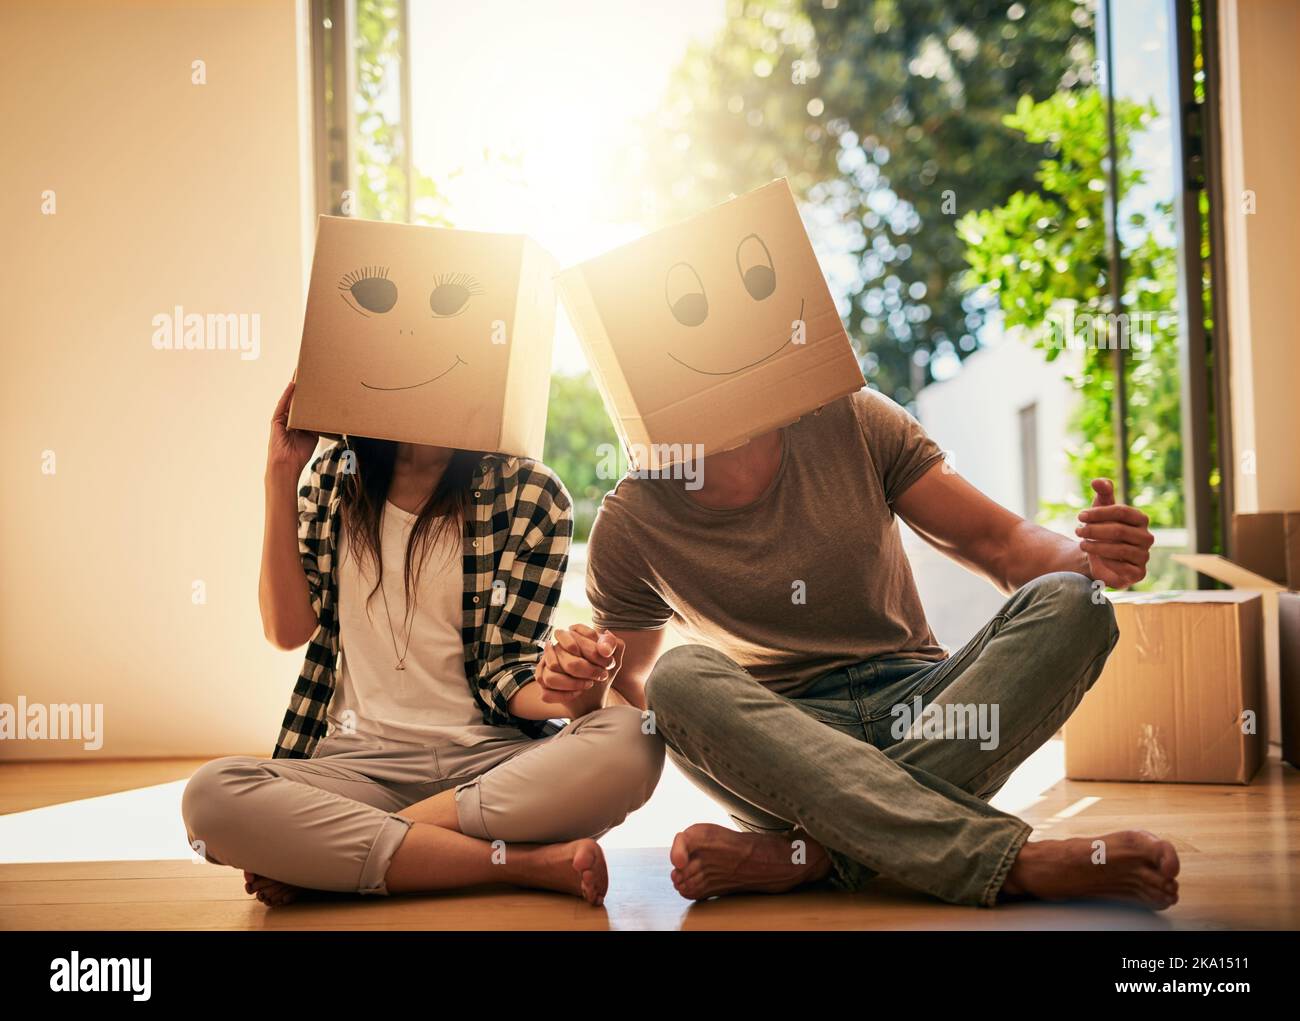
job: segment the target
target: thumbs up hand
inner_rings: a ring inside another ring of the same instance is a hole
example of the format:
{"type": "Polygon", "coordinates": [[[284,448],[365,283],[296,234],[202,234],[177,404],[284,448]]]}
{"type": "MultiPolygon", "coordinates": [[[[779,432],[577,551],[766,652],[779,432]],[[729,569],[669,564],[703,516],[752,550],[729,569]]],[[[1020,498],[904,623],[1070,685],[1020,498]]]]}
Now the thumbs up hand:
{"type": "Polygon", "coordinates": [[[1154,537],[1148,527],[1149,519],[1134,507],[1115,503],[1113,483],[1109,479],[1097,478],[1091,484],[1095,495],[1091,507],[1080,512],[1078,518],[1081,523],[1075,530],[1080,539],[1079,547],[1086,556],[1091,577],[1117,589],[1126,588],[1144,579],[1154,537]]]}

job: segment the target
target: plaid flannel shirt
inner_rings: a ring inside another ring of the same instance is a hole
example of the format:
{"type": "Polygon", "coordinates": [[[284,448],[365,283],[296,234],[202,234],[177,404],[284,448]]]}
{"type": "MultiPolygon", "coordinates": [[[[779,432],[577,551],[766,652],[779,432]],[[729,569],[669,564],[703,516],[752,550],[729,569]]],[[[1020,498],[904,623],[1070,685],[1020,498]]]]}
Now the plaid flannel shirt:
{"type": "MultiPolygon", "coordinates": [[[[489,454],[480,461],[472,480],[472,504],[463,526],[463,573],[462,630],[465,676],[486,724],[515,726],[534,737],[548,732],[544,724],[517,719],[508,712],[509,699],[530,680],[550,633],[567,561],[572,528],[569,496],[558,478],[539,461],[489,454]]],[[[308,480],[299,491],[299,549],[318,622],[284,719],[273,757],[309,757],[326,729],[326,714],[335,689],[340,644],[335,569],[340,527],[340,484],[346,440],[327,447],[312,464],[308,480]]]]}

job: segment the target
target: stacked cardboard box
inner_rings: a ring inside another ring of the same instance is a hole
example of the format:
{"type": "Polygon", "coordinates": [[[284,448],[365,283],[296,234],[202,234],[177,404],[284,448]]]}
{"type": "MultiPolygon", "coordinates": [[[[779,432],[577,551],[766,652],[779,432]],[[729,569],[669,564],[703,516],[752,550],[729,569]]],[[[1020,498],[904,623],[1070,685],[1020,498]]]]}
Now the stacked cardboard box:
{"type": "Polygon", "coordinates": [[[1282,758],[1293,765],[1300,765],[1300,590],[1300,511],[1236,514],[1232,524],[1232,560],[1210,555],[1181,555],[1174,558],[1209,577],[1238,589],[1258,591],[1262,594],[1264,615],[1263,656],[1269,740],[1282,746],[1282,758]]]}

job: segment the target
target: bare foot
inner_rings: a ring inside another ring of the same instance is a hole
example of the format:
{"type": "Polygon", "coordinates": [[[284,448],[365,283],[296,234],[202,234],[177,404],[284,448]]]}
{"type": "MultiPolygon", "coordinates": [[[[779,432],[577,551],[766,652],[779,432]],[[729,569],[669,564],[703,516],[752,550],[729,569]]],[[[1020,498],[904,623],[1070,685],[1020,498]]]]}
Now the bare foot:
{"type": "Polygon", "coordinates": [[[740,832],[712,824],[694,824],[677,835],[670,851],[673,885],[683,897],[696,900],[737,892],[779,893],[825,878],[830,872],[830,860],[821,845],[806,835],[740,832]],[[793,843],[796,839],[804,841],[807,861],[795,863],[793,843]]]}
{"type": "Polygon", "coordinates": [[[581,839],[570,843],[542,845],[524,850],[512,851],[508,874],[502,878],[516,885],[550,890],[579,896],[594,906],[601,906],[608,889],[608,871],[602,848],[594,839],[581,839]]]}
{"type": "Polygon", "coordinates": [[[1002,893],[1009,896],[1024,896],[1047,900],[1066,900],[1080,898],[1100,898],[1130,901],[1163,911],[1177,902],[1179,862],[1174,845],[1145,831],[1121,831],[1100,837],[1035,841],[1023,846],[1004,883],[1002,893]],[[1105,864],[1095,862],[1098,841],[1104,845],[1105,864]]]}
{"type": "Polygon", "coordinates": [[[300,888],[244,871],[245,887],[246,892],[256,896],[259,901],[268,906],[284,906],[298,899],[305,892],[300,888]]]}

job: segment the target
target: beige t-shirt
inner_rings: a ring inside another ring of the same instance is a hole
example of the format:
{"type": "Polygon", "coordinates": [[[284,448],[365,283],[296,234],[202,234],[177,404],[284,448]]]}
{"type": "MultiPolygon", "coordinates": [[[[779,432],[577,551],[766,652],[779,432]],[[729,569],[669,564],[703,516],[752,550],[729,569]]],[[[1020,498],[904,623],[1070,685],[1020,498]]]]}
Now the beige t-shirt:
{"type": "Polygon", "coordinates": [[[724,651],[763,684],[783,694],[799,693],[821,674],[875,657],[904,657],[935,661],[946,657],[927,624],[892,509],[894,501],[944,455],[906,410],[876,391],[865,389],[837,401],[785,428],[782,460],[771,486],[756,501],[740,509],[710,510],[693,501],[685,480],[626,477],[604,498],[588,547],[587,589],[597,627],[628,630],[656,630],[672,619],[690,640],[724,651]]]}

